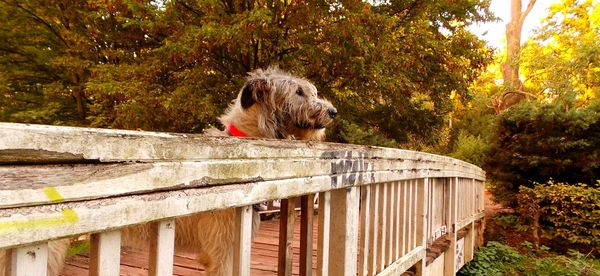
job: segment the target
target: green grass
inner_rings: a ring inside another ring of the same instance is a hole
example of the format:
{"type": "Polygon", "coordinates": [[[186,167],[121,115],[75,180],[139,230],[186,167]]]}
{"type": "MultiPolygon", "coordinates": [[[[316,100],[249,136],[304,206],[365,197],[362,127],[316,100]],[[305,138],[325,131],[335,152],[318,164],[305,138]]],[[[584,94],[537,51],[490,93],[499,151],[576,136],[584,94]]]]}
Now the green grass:
{"type": "Polygon", "coordinates": [[[82,254],[89,253],[90,249],[90,244],[89,240],[80,240],[82,241],[77,241],[72,243],[68,249],[67,253],[67,257],[70,257],[78,254],[82,254]]]}

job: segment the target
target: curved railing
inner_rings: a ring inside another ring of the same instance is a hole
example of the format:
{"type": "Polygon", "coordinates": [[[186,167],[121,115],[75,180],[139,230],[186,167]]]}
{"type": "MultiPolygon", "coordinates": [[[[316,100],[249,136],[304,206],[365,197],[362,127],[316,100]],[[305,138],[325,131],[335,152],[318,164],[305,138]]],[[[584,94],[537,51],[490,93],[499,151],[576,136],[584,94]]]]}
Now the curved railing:
{"type": "MultiPolygon", "coordinates": [[[[236,208],[241,211],[250,209],[253,204],[283,198],[279,258],[279,275],[291,274],[290,240],[294,217],[294,198],[300,197],[303,204],[302,225],[312,225],[313,197],[319,194],[318,219],[319,230],[317,237],[312,237],[312,231],[303,230],[301,245],[301,275],[311,275],[312,239],[317,238],[317,275],[354,275],[395,274],[411,269],[420,274],[452,274],[473,256],[473,251],[483,230],[483,196],[485,173],[478,167],[456,159],[426,153],[387,148],[301,141],[261,140],[181,134],[0,123],[0,246],[6,257],[4,267],[17,275],[25,271],[42,271],[46,265],[46,241],[94,232],[91,246],[119,233],[120,228],[143,223],[173,223],[173,218],[217,209],[236,208]],[[38,258],[26,257],[39,250],[38,258]]],[[[248,212],[237,212],[240,227],[236,242],[235,274],[249,274],[250,247],[248,212]]],[[[105,271],[118,271],[118,257],[105,259],[103,254],[119,253],[118,238],[116,243],[106,243],[105,248],[113,248],[91,254],[90,262],[107,267],[105,271]]],[[[168,274],[173,258],[166,258],[172,251],[151,252],[150,266],[165,266],[167,270],[150,269],[168,274]]],[[[172,245],[174,239],[168,238],[162,242],[172,245]]],[[[175,231],[171,228],[159,231],[175,231]]]]}

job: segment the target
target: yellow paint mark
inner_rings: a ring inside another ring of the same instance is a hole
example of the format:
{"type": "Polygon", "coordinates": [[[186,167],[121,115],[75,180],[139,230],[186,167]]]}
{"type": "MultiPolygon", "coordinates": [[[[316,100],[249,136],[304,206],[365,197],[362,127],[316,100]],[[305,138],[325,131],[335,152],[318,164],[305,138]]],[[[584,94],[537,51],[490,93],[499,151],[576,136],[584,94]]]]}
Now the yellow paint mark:
{"type": "Polygon", "coordinates": [[[7,232],[18,230],[38,228],[51,227],[67,224],[72,224],[78,222],[79,218],[75,211],[71,209],[64,209],[60,217],[52,218],[48,218],[32,220],[16,221],[4,222],[0,223],[0,234],[7,232]]]}
{"type": "Polygon", "coordinates": [[[46,187],[44,188],[43,189],[44,194],[45,192],[46,197],[56,203],[63,202],[64,200],[64,199],[58,192],[54,187],[46,187]]]}
{"type": "MultiPolygon", "coordinates": [[[[0,222],[0,234],[7,232],[20,230],[24,229],[28,229],[49,227],[53,227],[62,225],[67,224],[73,224],[78,222],[79,218],[76,212],[72,209],[63,209],[61,217],[18,221],[0,222]]],[[[55,203],[59,203],[64,201],[64,199],[57,190],[53,187],[44,187],[43,191],[47,198],[55,203]]]]}

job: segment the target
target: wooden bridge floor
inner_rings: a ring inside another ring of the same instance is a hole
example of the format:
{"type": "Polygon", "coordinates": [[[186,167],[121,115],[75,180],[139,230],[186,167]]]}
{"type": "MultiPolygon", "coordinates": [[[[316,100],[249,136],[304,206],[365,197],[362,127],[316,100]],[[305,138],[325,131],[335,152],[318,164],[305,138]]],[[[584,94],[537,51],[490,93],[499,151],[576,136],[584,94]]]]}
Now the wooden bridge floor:
{"type": "MultiPolygon", "coordinates": [[[[277,275],[278,238],[279,220],[275,219],[262,222],[257,236],[253,239],[252,250],[251,275],[277,275]]],[[[135,249],[123,248],[121,255],[121,275],[147,275],[148,259],[148,252],[135,249]]],[[[194,254],[179,251],[175,253],[174,264],[174,275],[203,275],[203,268],[196,262],[194,254]]],[[[67,264],[60,275],[64,276],[79,276],[88,275],[89,260],[87,255],[77,255],[67,259],[67,264]]],[[[293,262],[293,275],[299,275],[299,244],[300,234],[299,217],[297,217],[295,229],[293,247],[294,251],[293,262]]],[[[316,237],[313,243],[313,270],[316,266],[316,237]]],[[[317,237],[317,225],[316,220],[313,229],[314,233],[313,236],[317,237]]]]}

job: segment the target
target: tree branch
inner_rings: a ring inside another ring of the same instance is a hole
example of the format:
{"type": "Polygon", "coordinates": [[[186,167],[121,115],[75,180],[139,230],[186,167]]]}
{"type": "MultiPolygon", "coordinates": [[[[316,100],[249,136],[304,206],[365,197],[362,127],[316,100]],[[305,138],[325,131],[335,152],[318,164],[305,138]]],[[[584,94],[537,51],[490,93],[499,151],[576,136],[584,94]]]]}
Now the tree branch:
{"type": "MultiPolygon", "coordinates": [[[[16,1],[14,1],[14,6],[24,11],[28,14],[32,16],[34,20],[40,23],[50,30],[55,36],[61,40],[64,45],[68,48],[70,48],[69,44],[67,42],[58,32],[52,25],[37,15],[33,12],[22,6],[16,1]]],[[[5,4],[12,5],[6,1],[3,1],[5,4]]]]}
{"type": "Polygon", "coordinates": [[[521,13],[519,19],[522,25],[522,21],[523,23],[526,17],[532,9],[536,2],[536,0],[529,0],[526,10],[521,13]]]}
{"type": "Polygon", "coordinates": [[[507,91],[501,94],[501,97],[503,97],[507,95],[512,93],[517,94],[519,94],[532,97],[535,98],[537,98],[537,96],[533,94],[519,90],[514,90],[512,91],[507,91]]]}

